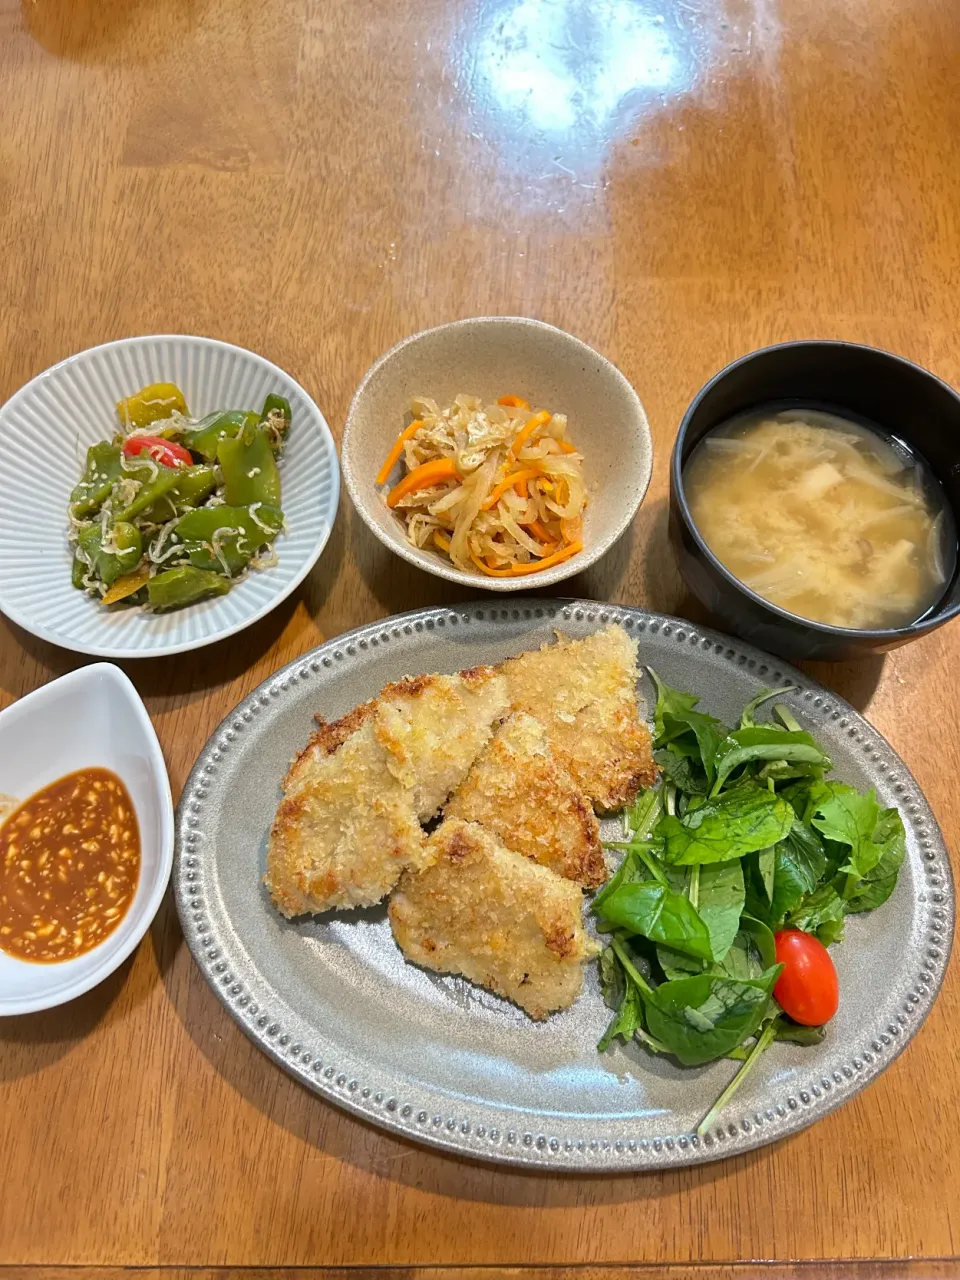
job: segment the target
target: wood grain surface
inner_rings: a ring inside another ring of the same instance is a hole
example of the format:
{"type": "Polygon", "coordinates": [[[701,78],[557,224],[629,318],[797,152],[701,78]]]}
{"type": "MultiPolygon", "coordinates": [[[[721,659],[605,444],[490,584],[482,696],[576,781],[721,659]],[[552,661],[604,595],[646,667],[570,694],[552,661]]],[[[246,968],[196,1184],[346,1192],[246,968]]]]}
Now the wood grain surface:
{"type": "MultiPolygon", "coordinates": [[[[771,341],[816,335],[888,346],[960,384],[960,7],[948,0],[0,0],[0,397],[72,351],[127,334],[180,331],[213,335],[258,350],[303,382],[338,434],[351,393],[370,362],[397,339],[426,325],[483,312],[529,314],[567,328],[614,359],[642,394],[658,448],[653,485],[630,534],[593,569],[564,586],[567,593],[691,613],[664,539],[668,453],[682,411],[701,384],[728,360],[771,341]]],[[[955,964],[923,1033],[861,1097],[798,1136],[738,1159],[689,1171],[602,1178],[542,1176],[460,1162],[383,1135],[304,1092],[247,1042],[192,965],[169,900],[133,959],[98,989],[63,1009],[0,1023],[0,1278],[61,1275],[60,1267],[223,1267],[385,1267],[377,1276],[456,1278],[486,1274],[616,1276],[947,1276],[960,1249],[957,1048],[960,972],[955,964]]],[[[299,594],[244,635],[186,657],[126,665],[156,721],[176,794],[210,730],[263,676],[324,638],[405,608],[464,597],[389,555],[344,503],[329,548],[299,594]]],[[[814,672],[864,710],[910,764],[952,843],[960,829],[960,628],[954,625],[887,657],[814,672]]],[[[80,661],[0,621],[0,696],[4,705],[80,661]]]]}

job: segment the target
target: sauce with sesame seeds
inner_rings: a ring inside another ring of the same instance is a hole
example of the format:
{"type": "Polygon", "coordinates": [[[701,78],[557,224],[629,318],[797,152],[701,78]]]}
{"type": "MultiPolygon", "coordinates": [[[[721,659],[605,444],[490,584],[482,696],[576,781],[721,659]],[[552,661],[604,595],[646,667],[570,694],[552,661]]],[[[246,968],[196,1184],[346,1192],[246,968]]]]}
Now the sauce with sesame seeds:
{"type": "Polygon", "coordinates": [[[0,827],[0,949],[19,959],[41,963],[61,962],[82,955],[105,940],[119,925],[134,899],[139,878],[141,856],[139,830],[135,810],[124,783],[110,770],[89,767],[58,779],[13,809],[0,827]]]}

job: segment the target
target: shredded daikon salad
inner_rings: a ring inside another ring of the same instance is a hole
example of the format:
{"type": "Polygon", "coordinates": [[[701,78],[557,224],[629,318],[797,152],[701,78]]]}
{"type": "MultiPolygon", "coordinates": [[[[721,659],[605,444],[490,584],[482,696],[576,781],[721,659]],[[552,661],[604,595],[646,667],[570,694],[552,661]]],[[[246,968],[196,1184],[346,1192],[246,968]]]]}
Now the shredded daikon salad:
{"type": "Polygon", "coordinates": [[[408,540],[417,548],[434,550],[449,558],[458,569],[505,577],[530,574],[562,562],[582,550],[582,518],[587,499],[582,472],[583,457],[566,437],[566,415],[535,410],[522,398],[506,394],[496,404],[484,406],[479,398],[461,393],[446,409],[427,397],[412,398],[413,420],[400,434],[376,478],[377,486],[388,486],[394,467],[402,461],[404,475],[398,482],[382,490],[387,505],[404,521],[408,540]]]}

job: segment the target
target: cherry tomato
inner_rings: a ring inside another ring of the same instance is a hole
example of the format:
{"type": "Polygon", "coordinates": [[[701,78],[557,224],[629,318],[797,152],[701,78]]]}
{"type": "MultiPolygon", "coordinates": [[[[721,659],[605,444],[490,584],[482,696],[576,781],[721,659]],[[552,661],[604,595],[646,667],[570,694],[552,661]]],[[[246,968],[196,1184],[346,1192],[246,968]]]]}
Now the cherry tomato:
{"type": "Polygon", "coordinates": [[[182,465],[192,465],[192,456],[186,448],[175,442],[166,440],[158,436],[136,435],[127,439],[121,448],[125,457],[133,457],[143,453],[147,454],[155,461],[170,468],[182,465]]]}
{"type": "Polygon", "coordinates": [[[830,1020],[837,1011],[839,1000],[839,985],[835,968],[827,950],[816,937],[798,930],[788,929],[775,934],[776,961],[785,967],[774,988],[773,995],[787,1014],[798,1023],[809,1026],[820,1026],[830,1020]]]}

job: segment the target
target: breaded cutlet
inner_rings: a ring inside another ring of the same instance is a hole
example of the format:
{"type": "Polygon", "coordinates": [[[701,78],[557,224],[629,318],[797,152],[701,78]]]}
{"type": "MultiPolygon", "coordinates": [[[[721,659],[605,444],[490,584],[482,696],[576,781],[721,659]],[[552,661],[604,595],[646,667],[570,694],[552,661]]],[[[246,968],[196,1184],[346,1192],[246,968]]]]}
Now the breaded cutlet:
{"type": "Polygon", "coordinates": [[[283,783],[284,794],[270,834],[265,881],[278,908],[287,915],[377,903],[390,891],[405,868],[422,866],[424,844],[419,822],[431,817],[461,780],[506,710],[506,682],[492,667],[478,667],[453,676],[423,675],[386,686],[379,696],[332,723],[323,722],[294,761],[283,783]]]}
{"type": "Polygon", "coordinates": [[[389,916],[394,937],[407,959],[434,971],[459,974],[515,1002],[537,1020],[572,1004],[581,990],[584,964],[597,950],[584,931],[581,912],[582,896],[579,886],[498,843],[495,837],[477,825],[448,817],[427,841],[429,865],[422,872],[406,871],[389,901],[389,916]]]}
{"type": "Polygon", "coordinates": [[[601,848],[599,825],[587,797],[552,753],[545,732],[539,721],[524,712],[515,712],[497,730],[447,804],[444,815],[479,824],[513,850],[567,878],[592,889],[605,882],[608,873],[601,848]]]}
{"type": "Polygon", "coordinates": [[[391,771],[405,786],[415,791],[417,812],[423,822],[433,817],[458,785],[508,709],[506,681],[493,667],[480,666],[452,675],[420,675],[386,687],[377,700],[376,735],[389,754],[391,771]]]}
{"type": "Polygon", "coordinates": [[[615,810],[632,801],[641,787],[654,784],[657,776],[649,730],[644,722],[637,689],[637,644],[620,625],[613,624],[579,641],[558,634],[557,641],[503,662],[500,669],[508,680],[510,708],[532,715],[542,723],[554,754],[599,811],[615,810]]]}
{"type": "Polygon", "coordinates": [[[295,765],[296,772],[277,811],[269,839],[265,882],[278,909],[288,917],[332,908],[372,905],[388,894],[406,868],[425,865],[424,837],[415,810],[412,793],[395,778],[388,767],[386,752],[376,739],[373,724],[367,720],[331,754],[302,753],[295,765]]]}
{"type": "Polygon", "coordinates": [[[376,737],[388,754],[388,767],[397,780],[415,793],[415,806],[422,822],[433,817],[462,779],[508,709],[506,681],[493,667],[480,666],[452,675],[424,674],[386,685],[377,697],[355,708],[336,722],[318,721],[318,728],[287,776],[296,776],[305,757],[334,753],[359,726],[371,719],[376,737]]]}

